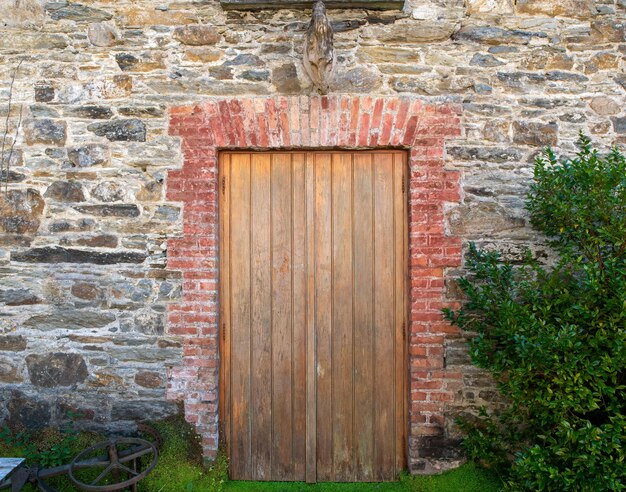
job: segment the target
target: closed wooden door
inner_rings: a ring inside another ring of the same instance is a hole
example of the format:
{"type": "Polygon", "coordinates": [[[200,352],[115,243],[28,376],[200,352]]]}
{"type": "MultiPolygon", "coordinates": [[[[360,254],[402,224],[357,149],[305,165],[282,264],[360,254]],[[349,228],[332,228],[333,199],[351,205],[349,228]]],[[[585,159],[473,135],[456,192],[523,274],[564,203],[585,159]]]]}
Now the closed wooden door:
{"type": "Polygon", "coordinates": [[[221,190],[221,422],[230,461],[230,478],[247,480],[368,481],[393,480],[405,466],[407,417],[406,408],[406,274],[407,216],[404,178],[405,154],[399,151],[372,152],[273,152],[259,153],[225,152],[220,154],[221,190]]]}

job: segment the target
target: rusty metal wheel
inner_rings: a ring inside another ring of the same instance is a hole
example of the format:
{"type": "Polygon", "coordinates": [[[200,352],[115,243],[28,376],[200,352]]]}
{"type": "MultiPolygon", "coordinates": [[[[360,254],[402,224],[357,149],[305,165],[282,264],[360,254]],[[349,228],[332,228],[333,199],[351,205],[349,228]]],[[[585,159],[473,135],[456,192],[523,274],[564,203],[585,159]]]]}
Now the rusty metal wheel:
{"type": "Polygon", "coordinates": [[[158,451],[155,444],[143,439],[135,438],[118,438],[101,442],[83,451],[75,457],[69,466],[68,475],[73,484],[81,490],[88,492],[114,492],[131,486],[131,490],[136,490],[136,484],[148,474],[156,465],[158,458],[158,451]],[[93,478],[97,470],[102,470],[94,479],[93,478]]]}
{"type": "Polygon", "coordinates": [[[137,429],[140,434],[146,435],[143,437],[151,437],[158,450],[160,451],[162,447],[163,443],[163,439],[161,433],[155,428],[145,423],[137,423],[137,429]]]}

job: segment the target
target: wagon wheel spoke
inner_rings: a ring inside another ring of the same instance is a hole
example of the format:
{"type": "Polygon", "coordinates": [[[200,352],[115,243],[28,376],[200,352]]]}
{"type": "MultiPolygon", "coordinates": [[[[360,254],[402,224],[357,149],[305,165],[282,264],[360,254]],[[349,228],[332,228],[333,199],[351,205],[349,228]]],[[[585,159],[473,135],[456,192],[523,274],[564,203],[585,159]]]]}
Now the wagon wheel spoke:
{"type": "Polygon", "coordinates": [[[99,483],[102,479],[104,479],[109,472],[115,467],[115,463],[111,463],[91,484],[91,485],[95,485],[99,483]]]}
{"type": "Polygon", "coordinates": [[[98,490],[126,488],[130,486],[134,487],[136,483],[152,471],[158,459],[158,451],[151,442],[136,438],[117,438],[101,442],[79,453],[68,467],[68,476],[71,482],[81,490],[98,490]],[[84,481],[82,475],[76,476],[74,472],[95,467],[93,473],[98,475],[92,482],[84,481]],[[137,460],[143,461],[148,460],[147,464],[143,464],[137,469],[137,460]],[[99,455],[104,449],[108,455],[108,460],[99,455]],[[84,459],[95,454],[96,458],[84,459]],[[101,474],[97,471],[103,467],[101,474]]]}
{"type": "MultiPolygon", "coordinates": [[[[130,454],[119,459],[120,464],[121,463],[125,463],[133,460],[153,452],[153,449],[150,447],[144,447],[132,452],[132,454],[130,454]]],[[[122,454],[121,452],[120,455],[122,454]]]]}
{"type": "Polygon", "coordinates": [[[81,462],[76,462],[75,466],[77,469],[95,467],[102,467],[107,466],[111,463],[107,456],[100,456],[98,457],[94,457],[87,460],[79,461],[81,462]]]}
{"type": "Polygon", "coordinates": [[[128,473],[132,476],[136,476],[140,474],[138,472],[127,467],[121,464],[118,464],[117,467],[122,470],[127,472],[128,473]]]}
{"type": "Polygon", "coordinates": [[[92,461],[90,460],[88,464],[89,467],[96,466],[106,466],[111,463],[108,457],[108,456],[100,456],[102,457],[98,457],[92,461]]]}

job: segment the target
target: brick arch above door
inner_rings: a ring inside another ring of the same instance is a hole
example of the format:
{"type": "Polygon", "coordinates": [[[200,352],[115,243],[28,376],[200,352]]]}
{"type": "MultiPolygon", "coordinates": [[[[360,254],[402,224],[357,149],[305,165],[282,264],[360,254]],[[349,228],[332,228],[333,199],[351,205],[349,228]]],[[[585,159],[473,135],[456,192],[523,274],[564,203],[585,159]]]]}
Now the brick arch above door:
{"type": "Polygon", "coordinates": [[[168,398],[184,401],[185,415],[202,437],[204,456],[209,460],[215,457],[219,440],[218,424],[219,380],[219,305],[218,198],[220,190],[218,171],[218,151],[225,149],[368,149],[393,148],[409,150],[409,346],[409,369],[410,373],[408,462],[411,470],[418,472],[436,468],[449,450],[445,423],[446,403],[452,401],[462,374],[445,370],[444,351],[446,340],[457,333],[442,317],[441,308],[450,304],[445,295],[445,268],[459,267],[461,260],[461,240],[446,234],[444,204],[460,200],[458,172],[444,169],[444,142],[461,134],[461,109],[459,104],[435,102],[412,98],[332,95],[328,96],[268,97],[213,99],[201,104],[173,107],[170,111],[170,135],[180,137],[183,156],[183,168],[169,171],[166,184],[168,201],[181,202],[183,206],[183,236],[169,238],[167,248],[167,269],[182,274],[182,298],[169,306],[167,333],[182,336],[184,347],[183,361],[169,372],[168,398]]]}

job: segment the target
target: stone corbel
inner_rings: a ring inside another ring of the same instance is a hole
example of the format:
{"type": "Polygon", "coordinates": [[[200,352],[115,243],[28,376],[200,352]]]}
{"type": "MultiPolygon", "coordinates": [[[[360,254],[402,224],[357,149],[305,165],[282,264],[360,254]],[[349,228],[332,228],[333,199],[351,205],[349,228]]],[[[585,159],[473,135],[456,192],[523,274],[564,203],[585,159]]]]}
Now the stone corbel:
{"type": "Polygon", "coordinates": [[[336,63],[336,56],[333,43],[333,29],[327,17],[324,2],[319,0],[313,5],[313,11],[312,18],[306,33],[303,54],[303,64],[306,72],[312,81],[314,86],[321,94],[325,94],[329,92],[333,74],[336,63]]]}

